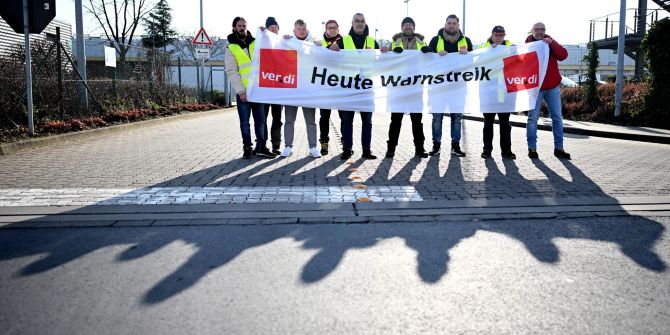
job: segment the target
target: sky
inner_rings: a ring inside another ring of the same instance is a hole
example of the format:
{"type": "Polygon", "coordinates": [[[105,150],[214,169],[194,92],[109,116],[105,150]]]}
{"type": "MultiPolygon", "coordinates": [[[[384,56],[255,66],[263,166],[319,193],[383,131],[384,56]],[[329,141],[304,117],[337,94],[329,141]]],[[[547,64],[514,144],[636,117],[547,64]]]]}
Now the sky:
{"type": "MultiPolygon", "coordinates": [[[[425,35],[428,40],[443,26],[447,16],[452,13],[461,17],[461,28],[465,23],[465,34],[474,42],[484,42],[489,36],[494,25],[501,25],[505,27],[508,39],[514,42],[523,42],[534,22],[542,21],[546,25],[547,33],[563,44],[576,44],[587,43],[589,39],[589,20],[620,11],[620,0],[561,0],[557,1],[539,0],[465,0],[466,13],[463,20],[463,0],[426,1],[422,0],[391,0],[283,1],[250,0],[242,1],[202,0],[204,9],[204,27],[210,37],[225,37],[230,33],[234,17],[241,16],[246,19],[250,31],[255,34],[257,27],[264,24],[267,16],[274,16],[278,21],[281,34],[291,34],[294,20],[301,19],[307,22],[308,28],[316,37],[323,33],[323,22],[333,18],[339,22],[341,35],[348,33],[354,12],[364,13],[372,36],[378,28],[377,37],[387,39],[399,32],[402,19],[409,13],[416,23],[416,32],[425,35]]],[[[173,27],[182,35],[193,35],[200,29],[200,6],[198,0],[169,0],[173,17],[173,27]]],[[[74,0],[56,0],[57,18],[71,23],[75,32],[74,0]]],[[[92,16],[84,11],[84,32],[93,36],[104,35],[92,16]]],[[[639,4],[637,0],[627,0],[627,8],[635,8],[639,4]]],[[[632,27],[632,11],[628,11],[627,25],[632,27]]],[[[659,8],[653,2],[649,1],[648,8],[659,8]]],[[[618,19],[618,14],[611,17],[618,19]]],[[[85,4],[90,0],[82,0],[85,4]]]]}

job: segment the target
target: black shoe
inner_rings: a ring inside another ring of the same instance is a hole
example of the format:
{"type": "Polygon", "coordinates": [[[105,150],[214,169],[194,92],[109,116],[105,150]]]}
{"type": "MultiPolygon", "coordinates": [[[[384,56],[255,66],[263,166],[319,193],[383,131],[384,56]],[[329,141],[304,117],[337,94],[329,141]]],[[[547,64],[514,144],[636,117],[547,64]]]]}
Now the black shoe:
{"type": "Polygon", "coordinates": [[[571,155],[563,150],[564,149],[555,149],[554,151],[554,155],[559,158],[564,159],[570,160],[571,159],[571,155]]]}
{"type": "Polygon", "coordinates": [[[279,148],[273,148],[272,151],[273,154],[275,154],[275,156],[279,156],[281,154],[281,150],[280,152],[279,148]]]}
{"type": "Polygon", "coordinates": [[[347,160],[351,158],[354,152],[350,149],[344,149],[340,157],[340,160],[347,160]]]}
{"type": "Polygon", "coordinates": [[[537,153],[536,149],[528,149],[528,157],[532,159],[538,159],[539,157],[538,153],[537,153]]]}
{"type": "Polygon", "coordinates": [[[441,147],[440,143],[434,143],[432,150],[427,154],[430,156],[435,156],[440,154],[440,149],[441,147]]]}
{"type": "Polygon", "coordinates": [[[321,149],[320,151],[321,155],[328,155],[329,151],[328,144],[328,142],[324,142],[322,143],[321,144],[321,149]]]}
{"type": "Polygon", "coordinates": [[[372,154],[370,149],[364,149],[363,152],[362,157],[368,159],[377,159],[377,156],[376,156],[372,154]]]}
{"type": "Polygon", "coordinates": [[[451,152],[451,154],[460,157],[465,157],[466,155],[466,153],[462,151],[461,152],[460,145],[457,143],[452,143],[451,152]]]}
{"type": "Polygon", "coordinates": [[[276,156],[275,154],[271,152],[268,148],[262,148],[258,150],[257,151],[257,156],[265,158],[275,158],[276,156]]]}
{"type": "Polygon", "coordinates": [[[251,155],[254,156],[255,156],[257,152],[256,148],[253,148],[251,151],[251,155]]]}
{"type": "Polygon", "coordinates": [[[430,156],[429,155],[425,150],[426,149],[420,148],[415,148],[415,156],[422,158],[426,158],[430,156]]]}
{"type": "Polygon", "coordinates": [[[483,151],[481,155],[481,158],[490,158],[491,156],[491,151],[483,151]]]}
{"type": "Polygon", "coordinates": [[[511,159],[514,160],[516,159],[516,155],[513,152],[509,151],[508,152],[504,152],[501,154],[503,158],[511,159]]]}
{"type": "Polygon", "coordinates": [[[246,159],[251,159],[253,155],[252,154],[252,148],[248,147],[243,149],[243,158],[246,159]]]}
{"type": "Polygon", "coordinates": [[[394,158],[395,154],[395,152],[393,151],[387,151],[385,155],[386,158],[394,158]]]}

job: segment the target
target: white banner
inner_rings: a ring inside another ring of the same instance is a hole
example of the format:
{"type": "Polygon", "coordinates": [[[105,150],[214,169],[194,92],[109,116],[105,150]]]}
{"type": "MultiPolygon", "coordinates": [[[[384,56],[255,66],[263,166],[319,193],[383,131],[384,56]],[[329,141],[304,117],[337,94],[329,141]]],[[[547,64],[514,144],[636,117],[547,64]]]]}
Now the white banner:
{"type": "Polygon", "coordinates": [[[534,108],[540,88],[545,76],[549,52],[547,44],[541,41],[517,46],[499,46],[495,48],[479,49],[464,55],[453,53],[444,56],[412,50],[406,50],[400,54],[392,52],[382,53],[377,50],[342,50],[335,52],[314,44],[293,39],[288,40],[268,31],[258,31],[251,75],[247,89],[248,100],[255,102],[343,110],[386,112],[475,113],[528,111],[534,108]]]}

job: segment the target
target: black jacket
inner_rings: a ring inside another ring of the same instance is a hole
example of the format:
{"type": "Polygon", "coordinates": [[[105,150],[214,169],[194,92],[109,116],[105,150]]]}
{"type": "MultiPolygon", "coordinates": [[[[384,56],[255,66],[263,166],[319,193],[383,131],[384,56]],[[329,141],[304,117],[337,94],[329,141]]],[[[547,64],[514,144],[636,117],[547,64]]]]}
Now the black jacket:
{"type": "MultiPolygon", "coordinates": [[[[442,36],[443,38],[444,28],[441,28],[438,32],[436,36],[431,39],[429,46],[433,52],[437,52],[437,47],[439,36],[442,36]]],[[[458,48],[457,43],[451,43],[445,39],[444,42],[445,51],[450,53],[459,51],[458,48]]],[[[467,37],[465,37],[467,44],[467,51],[473,51],[473,46],[471,40],[467,37]]],[[[459,31],[462,39],[464,35],[459,31]]]]}
{"type": "MultiPolygon", "coordinates": [[[[349,35],[352,36],[355,45],[357,49],[362,49],[365,45],[366,39],[369,34],[369,29],[367,25],[366,26],[363,35],[359,35],[354,32],[353,28],[354,27],[350,28],[349,35]]],[[[342,49],[344,49],[344,43],[343,39],[341,39],[337,41],[338,46],[342,49]]],[[[376,40],[374,48],[379,50],[379,46],[378,44],[376,40]]]]}
{"type": "Polygon", "coordinates": [[[246,37],[244,41],[240,41],[237,37],[235,33],[232,33],[227,36],[227,39],[230,44],[235,44],[239,45],[241,49],[247,49],[248,47],[255,39],[248,30],[247,33],[246,37]]]}

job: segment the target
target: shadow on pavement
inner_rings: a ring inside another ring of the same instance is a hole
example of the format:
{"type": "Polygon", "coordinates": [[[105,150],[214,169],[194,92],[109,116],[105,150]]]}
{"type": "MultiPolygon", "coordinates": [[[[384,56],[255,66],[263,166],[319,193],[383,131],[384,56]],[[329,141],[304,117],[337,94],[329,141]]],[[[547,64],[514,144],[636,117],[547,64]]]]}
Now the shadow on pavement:
{"type": "MultiPolygon", "coordinates": [[[[539,220],[467,221],[395,224],[269,225],[196,227],[48,229],[0,229],[0,261],[34,256],[40,256],[16,273],[15,277],[26,277],[40,274],[112,246],[131,245],[117,256],[118,262],[129,262],[152,254],[171,243],[181,241],[198,249],[183,265],[164,264],[176,269],[167,276],[157,280],[156,284],[148,290],[141,301],[146,304],[158,304],[192,287],[213,270],[226,265],[247,250],[287,238],[300,242],[304,250],[316,250],[316,254],[302,267],[301,281],[307,284],[316,283],[334,272],[348,251],[373,247],[384,239],[399,238],[405,241],[406,246],[417,252],[416,273],[425,283],[438,283],[448,271],[450,250],[479,231],[500,233],[523,243],[530,254],[542,263],[557,263],[561,253],[553,240],[557,238],[617,243],[623,254],[645,269],[658,272],[667,271],[667,264],[652,250],[666,229],[660,223],[641,217],[632,217],[625,220],[610,220],[604,217],[585,220],[539,220]]],[[[464,181],[460,159],[450,159],[446,174],[440,176],[436,171],[439,167],[439,158],[430,158],[427,163],[426,171],[439,176],[438,180],[433,177],[420,179],[417,183],[438,188],[452,184],[472,184],[481,188],[485,196],[494,197],[501,183],[509,183],[510,188],[520,181],[532,189],[534,182],[523,179],[514,161],[503,161],[505,175],[494,161],[487,160],[488,175],[483,182],[464,181]]],[[[568,188],[574,184],[600,191],[600,196],[607,196],[596,184],[569,161],[561,161],[570,174],[572,180],[567,180],[549,168],[540,160],[534,160],[535,167],[547,176],[548,181],[555,189],[568,188]]],[[[240,178],[248,181],[260,178],[262,170],[276,163],[272,160],[263,162],[240,174],[220,180],[219,172],[226,169],[225,164],[167,181],[160,185],[173,185],[181,179],[188,180],[195,178],[205,182],[232,182],[240,178]]],[[[377,183],[408,184],[410,176],[421,160],[413,158],[395,175],[389,179],[390,162],[383,161],[370,179],[377,183]]],[[[325,180],[336,184],[346,181],[347,169],[331,177],[327,176],[342,164],[337,157],[333,157],[320,166],[297,174],[325,180]]],[[[303,158],[265,174],[295,174],[312,158],[303,158]]],[[[351,167],[360,166],[362,160],[352,163],[351,167]]],[[[77,214],[76,209],[67,214],[77,214]]]]}

